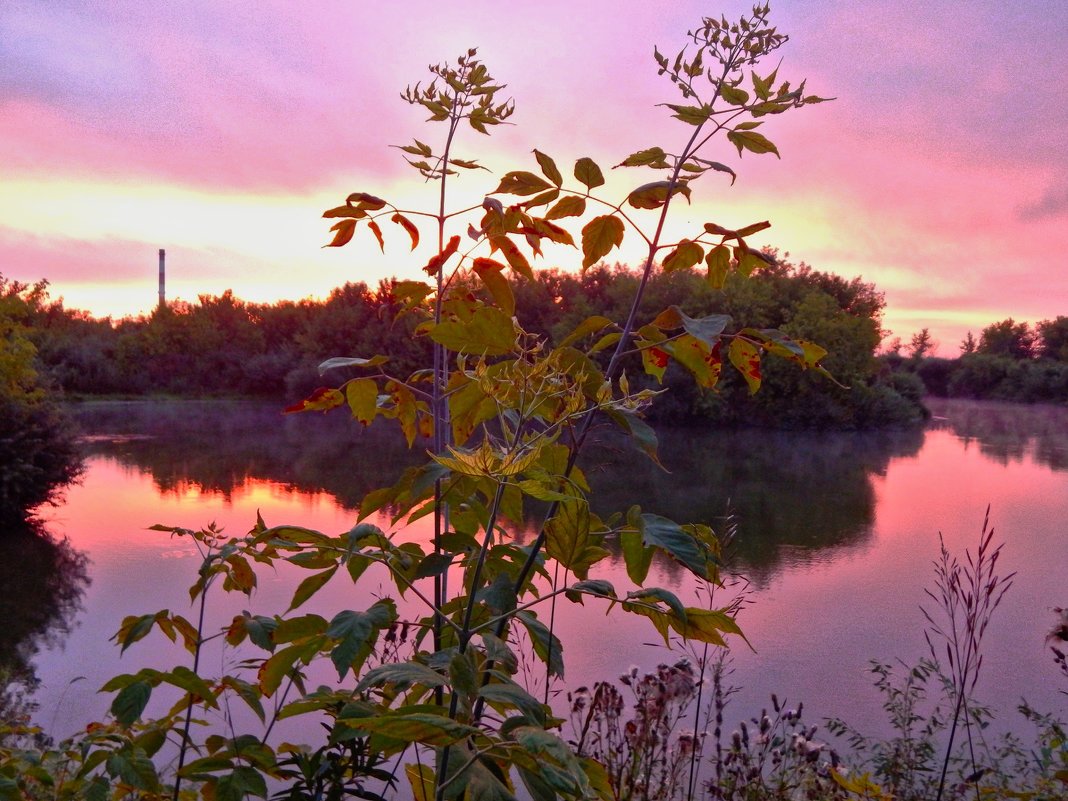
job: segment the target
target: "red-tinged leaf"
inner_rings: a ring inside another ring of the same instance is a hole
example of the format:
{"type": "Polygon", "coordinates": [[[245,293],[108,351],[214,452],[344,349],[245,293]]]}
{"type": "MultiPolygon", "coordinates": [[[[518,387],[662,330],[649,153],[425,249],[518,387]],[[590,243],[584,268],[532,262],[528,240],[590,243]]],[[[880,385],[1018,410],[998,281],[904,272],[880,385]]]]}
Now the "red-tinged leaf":
{"type": "Polygon", "coordinates": [[[709,250],[705,260],[708,266],[707,281],[714,289],[723,289],[730,264],[730,249],[724,245],[719,245],[709,250]]]}
{"type": "Polygon", "coordinates": [[[642,343],[638,343],[641,348],[641,352],[643,367],[646,374],[653,376],[661,384],[670,358],[668,352],[659,347],[655,346],[643,347],[642,343]]]}
{"type": "Polygon", "coordinates": [[[587,157],[584,157],[577,160],[574,171],[575,178],[586,186],[590,190],[604,184],[605,182],[601,169],[593,160],[587,157]]]}
{"type": "Polygon", "coordinates": [[[322,218],[352,218],[357,219],[367,217],[367,212],[363,210],[346,204],[342,206],[330,209],[324,212],[322,218]]]}
{"type": "Polygon", "coordinates": [[[384,253],[384,241],[381,229],[377,222],[372,220],[368,222],[368,226],[376,238],[380,246],[380,250],[384,253]]]}
{"type": "Polygon", "coordinates": [[[563,178],[553,159],[547,155],[535,149],[534,153],[544,175],[558,187],[562,184],[563,178]]]}
{"type": "Polygon", "coordinates": [[[354,219],[343,219],[331,227],[330,230],[335,232],[334,239],[323,247],[341,247],[348,243],[353,237],[357,221],[354,219]]]}
{"type": "Polygon", "coordinates": [[[378,411],[377,405],[378,389],[377,383],[373,379],[366,378],[346,382],[345,387],[345,397],[354,418],[365,426],[369,425],[374,419],[378,411]]]}
{"type": "Polygon", "coordinates": [[[530,280],[534,280],[534,274],[529,262],[516,245],[509,237],[503,235],[490,237],[491,251],[500,251],[513,271],[530,280]]]}
{"type": "Polygon", "coordinates": [[[350,204],[356,203],[359,208],[370,211],[376,211],[381,209],[386,205],[386,201],[373,195],[366,193],[353,193],[348,196],[347,203],[350,204]]]}
{"type": "Polygon", "coordinates": [[[570,233],[561,227],[545,219],[534,217],[529,220],[529,225],[523,228],[524,233],[532,233],[539,237],[544,238],[556,243],[570,246],[574,246],[574,241],[570,233]]]}
{"type": "Polygon", "coordinates": [[[669,272],[688,269],[701,262],[704,257],[704,249],[696,243],[684,239],[678,245],[663,261],[662,268],[665,272],[669,272]]]}
{"type": "Polygon", "coordinates": [[[623,221],[612,215],[604,215],[593,218],[582,230],[582,247],[584,255],[582,266],[584,270],[595,264],[615,247],[622,243],[625,229],[623,221]]]}
{"type": "Polygon", "coordinates": [[[512,171],[503,176],[498,187],[494,191],[494,193],[503,193],[523,196],[534,195],[551,188],[551,184],[533,173],[525,171],[512,171]]]}
{"type": "Polygon", "coordinates": [[[773,153],[779,158],[779,153],[775,145],[762,135],[754,131],[740,131],[734,130],[728,132],[727,137],[737,148],[740,156],[743,150],[748,150],[758,154],[773,153]]]}
{"type": "Polygon", "coordinates": [[[342,405],[345,401],[344,395],[336,388],[318,388],[306,399],[284,409],[284,413],[294,413],[308,411],[327,411],[342,405]]]}
{"type": "Polygon", "coordinates": [[[417,227],[408,219],[399,213],[396,213],[389,219],[393,222],[402,226],[409,235],[411,239],[411,250],[413,250],[419,245],[419,232],[417,227]]]}
{"type": "MultiPolygon", "coordinates": [[[[671,185],[670,181],[658,181],[643,185],[632,191],[628,197],[628,202],[632,207],[642,209],[656,209],[661,207],[667,202],[671,185]]],[[[679,180],[670,194],[682,194],[689,200],[691,191],[685,181],[679,180]]]]}
{"type": "Polygon", "coordinates": [[[670,166],[666,158],[666,153],[659,147],[651,148],[633,153],[613,168],[624,167],[647,166],[658,169],[666,169],[670,166]]]}
{"type": "Polygon", "coordinates": [[[751,394],[755,393],[761,385],[760,348],[746,339],[736,338],[730,343],[729,356],[731,362],[742,375],[748,385],[751,394]]]}
{"type": "Polygon", "coordinates": [[[710,389],[715,387],[721,375],[722,363],[718,342],[712,347],[690,334],[684,334],[673,343],[673,353],[676,360],[691,373],[699,386],[710,389]]]}
{"type": "Polygon", "coordinates": [[[545,215],[545,219],[552,220],[573,216],[582,216],[585,212],[586,206],[586,202],[585,198],[578,196],[569,196],[563,198],[552,207],[548,211],[545,215]]]}
{"type": "Polygon", "coordinates": [[[478,258],[474,260],[472,269],[481,279],[499,308],[510,317],[515,315],[515,299],[510,285],[503,275],[504,265],[487,258],[478,258]]]}
{"type": "Polygon", "coordinates": [[[437,275],[450,257],[455,254],[459,246],[460,240],[460,236],[452,236],[446,245],[444,250],[432,258],[424,268],[424,271],[431,276],[437,275]]]}

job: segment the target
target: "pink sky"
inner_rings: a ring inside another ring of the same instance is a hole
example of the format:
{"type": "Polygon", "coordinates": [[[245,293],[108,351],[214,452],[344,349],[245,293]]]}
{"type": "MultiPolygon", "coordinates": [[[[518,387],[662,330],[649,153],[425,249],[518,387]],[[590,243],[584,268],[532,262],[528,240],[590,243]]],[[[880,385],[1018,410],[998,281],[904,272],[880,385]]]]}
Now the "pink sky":
{"type": "MultiPolygon", "coordinates": [[[[589,155],[608,168],[632,151],[658,144],[670,151],[689,131],[654,105],[676,99],[651,59],[653,45],[674,54],[704,13],[739,15],[748,3],[598,1],[522,3],[187,2],[179,4],[5,0],[0,15],[0,274],[27,282],[46,277],[67,305],[114,317],[150,310],[156,301],[157,248],[168,249],[168,297],[186,299],[231,288],[237,296],[256,301],[324,295],[342,282],[417,275],[428,254],[408,255],[402,232],[388,230],[385,257],[364,232],[357,246],[322,251],[328,225],[318,215],[354,190],[430,207],[433,197],[389,145],[441,136],[397,96],[405,85],[426,78],[426,64],[453,57],[472,45],[517,101],[516,126],[502,127],[489,139],[470,132],[458,149],[498,171],[536,166],[528,151],[537,146],[563,165],[589,155]]],[[[928,326],[945,355],[954,355],[965,333],[1006,317],[1034,322],[1068,313],[1068,282],[1063,275],[1068,244],[1068,4],[885,0],[779,0],[772,17],[790,37],[779,76],[809,79],[808,89],[839,100],[771,119],[764,129],[783,155],[739,158],[725,142],[714,156],[739,170],[737,185],[708,176],[695,186],[695,206],[679,215],[679,224],[773,222],[758,244],[775,245],[816,268],[873,282],[887,295],[886,326],[903,339],[928,326]]],[[[480,198],[494,180],[482,173],[465,175],[457,190],[480,198]]],[[[654,174],[618,171],[608,188],[623,192],[654,174]]],[[[548,250],[545,266],[578,267],[576,251],[548,250]]]]}

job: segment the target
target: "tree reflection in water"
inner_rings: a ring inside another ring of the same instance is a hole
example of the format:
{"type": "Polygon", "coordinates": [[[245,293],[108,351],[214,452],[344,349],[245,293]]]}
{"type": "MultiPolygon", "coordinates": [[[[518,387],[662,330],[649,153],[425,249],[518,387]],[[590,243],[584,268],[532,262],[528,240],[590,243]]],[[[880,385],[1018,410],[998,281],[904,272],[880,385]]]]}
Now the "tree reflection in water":
{"type": "Polygon", "coordinates": [[[927,403],[933,415],[930,427],[949,430],[967,446],[975,442],[983,455],[1003,465],[1022,461],[1029,456],[1039,463],[1057,471],[1068,471],[1068,407],[1047,405],[1024,405],[1006,402],[929,399],[927,403]]]}
{"type": "MultiPolygon", "coordinates": [[[[922,430],[863,432],[781,432],[762,430],[723,430],[662,426],[659,451],[668,474],[607,429],[589,464],[608,459],[606,474],[592,474],[595,510],[604,516],[625,509],[638,498],[646,510],[680,521],[715,522],[731,509],[740,522],[733,561],[758,584],[785,565],[831,557],[833,549],[859,546],[869,537],[876,509],[872,476],[884,474],[891,458],[916,455],[923,442],[922,430]],[[627,476],[627,485],[609,483],[607,475],[627,476]]],[[[162,492],[182,492],[187,486],[227,496],[251,479],[270,480],[303,492],[328,492],[347,508],[356,509],[366,492],[390,484],[403,469],[427,460],[420,443],[407,450],[399,433],[382,427],[364,429],[343,414],[284,416],[276,405],[234,402],[89,403],[79,411],[79,422],[91,434],[88,453],[116,459],[150,473],[162,492]]]]}
{"type": "Polygon", "coordinates": [[[58,647],[74,627],[89,580],[86,556],[72,547],[68,541],[55,539],[38,520],[7,522],[0,536],[0,617],[3,623],[0,627],[0,720],[24,719],[37,709],[31,697],[39,683],[33,660],[40,649],[58,647]]]}

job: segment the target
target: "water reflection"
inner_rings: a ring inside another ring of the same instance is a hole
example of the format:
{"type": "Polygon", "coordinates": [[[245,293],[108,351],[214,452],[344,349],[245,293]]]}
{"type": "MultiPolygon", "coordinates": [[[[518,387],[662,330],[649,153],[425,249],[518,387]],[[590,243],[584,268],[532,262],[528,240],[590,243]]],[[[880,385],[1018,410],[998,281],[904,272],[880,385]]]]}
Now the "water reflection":
{"type": "Polygon", "coordinates": [[[0,617],[3,623],[0,627],[0,720],[12,720],[32,712],[36,705],[27,699],[40,684],[33,664],[35,656],[44,649],[56,649],[72,630],[89,582],[87,558],[64,540],[59,540],[50,535],[38,521],[7,522],[0,536],[0,617]]]}
{"type": "Polygon", "coordinates": [[[1045,405],[1026,405],[985,401],[929,399],[927,403],[933,415],[930,427],[949,430],[963,441],[966,447],[975,442],[982,454],[1003,465],[1022,462],[1028,457],[1054,470],[1068,470],[1068,407],[1045,405]]]}
{"type": "Polygon", "coordinates": [[[367,492],[393,482],[406,467],[426,459],[421,449],[408,450],[399,432],[380,425],[366,430],[342,414],[283,415],[280,406],[253,402],[114,402],[86,404],[76,410],[79,423],[86,432],[87,453],[110,457],[150,474],[160,492],[181,494],[191,488],[220,495],[227,500],[250,480],[261,479],[283,484],[298,492],[329,492],[344,507],[355,510],[367,492]]]}
{"type": "MultiPolygon", "coordinates": [[[[916,455],[924,441],[922,430],[844,433],[725,431],[691,428],[662,429],[660,454],[669,474],[607,431],[587,453],[596,510],[603,514],[625,510],[633,503],[680,521],[717,521],[730,509],[740,520],[734,559],[758,584],[785,565],[833,557],[832,549],[861,546],[870,535],[876,509],[872,476],[884,474],[891,458],[916,455]]],[[[364,429],[342,414],[283,416],[275,406],[253,403],[159,403],[94,403],[79,409],[79,420],[89,434],[89,453],[113,458],[150,474],[161,492],[179,494],[191,488],[228,497],[251,480],[269,480],[302,492],[328,492],[346,508],[356,508],[366,492],[389,483],[406,467],[426,459],[422,449],[407,450],[399,433],[381,428],[364,429]]]]}
{"type": "Polygon", "coordinates": [[[737,516],[738,535],[733,545],[734,562],[759,585],[784,565],[832,558],[836,549],[861,546],[871,534],[876,502],[872,476],[884,475],[891,458],[916,456],[923,443],[923,431],[839,432],[774,432],[759,430],[720,431],[676,428],[661,431],[659,451],[668,474],[624,444],[602,445],[599,454],[606,457],[605,471],[590,474],[597,511],[623,510],[638,498],[645,509],[681,521],[717,521],[730,509],[737,516]],[[613,476],[626,475],[627,485],[621,485],[613,476]]]}

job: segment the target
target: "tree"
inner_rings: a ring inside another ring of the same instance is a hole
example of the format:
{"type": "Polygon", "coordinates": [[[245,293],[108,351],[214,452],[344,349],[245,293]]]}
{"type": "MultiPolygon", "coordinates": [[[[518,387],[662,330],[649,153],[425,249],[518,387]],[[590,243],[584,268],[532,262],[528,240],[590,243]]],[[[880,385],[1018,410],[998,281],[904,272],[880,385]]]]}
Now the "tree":
{"type": "Polygon", "coordinates": [[[925,327],[911,337],[909,348],[909,357],[914,361],[918,362],[930,354],[937,349],[938,345],[931,336],[928,328],[925,327]]]}
{"type": "Polygon", "coordinates": [[[1007,357],[1015,359],[1030,359],[1035,356],[1036,336],[1027,322],[1017,323],[1011,318],[992,324],[983,329],[976,351],[982,354],[1007,357]]]}
{"type": "Polygon", "coordinates": [[[1068,316],[1061,315],[1051,320],[1040,321],[1036,326],[1039,340],[1038,356],[1045,358],[1068,363],[1068,316]]]}
{"type": "Polygon", "coordinates": [[[960,344],[960,350],[963,355],[971,354],[976,352],[978,345],[971,331],[968,331],[966,336],[960,344]]]}

